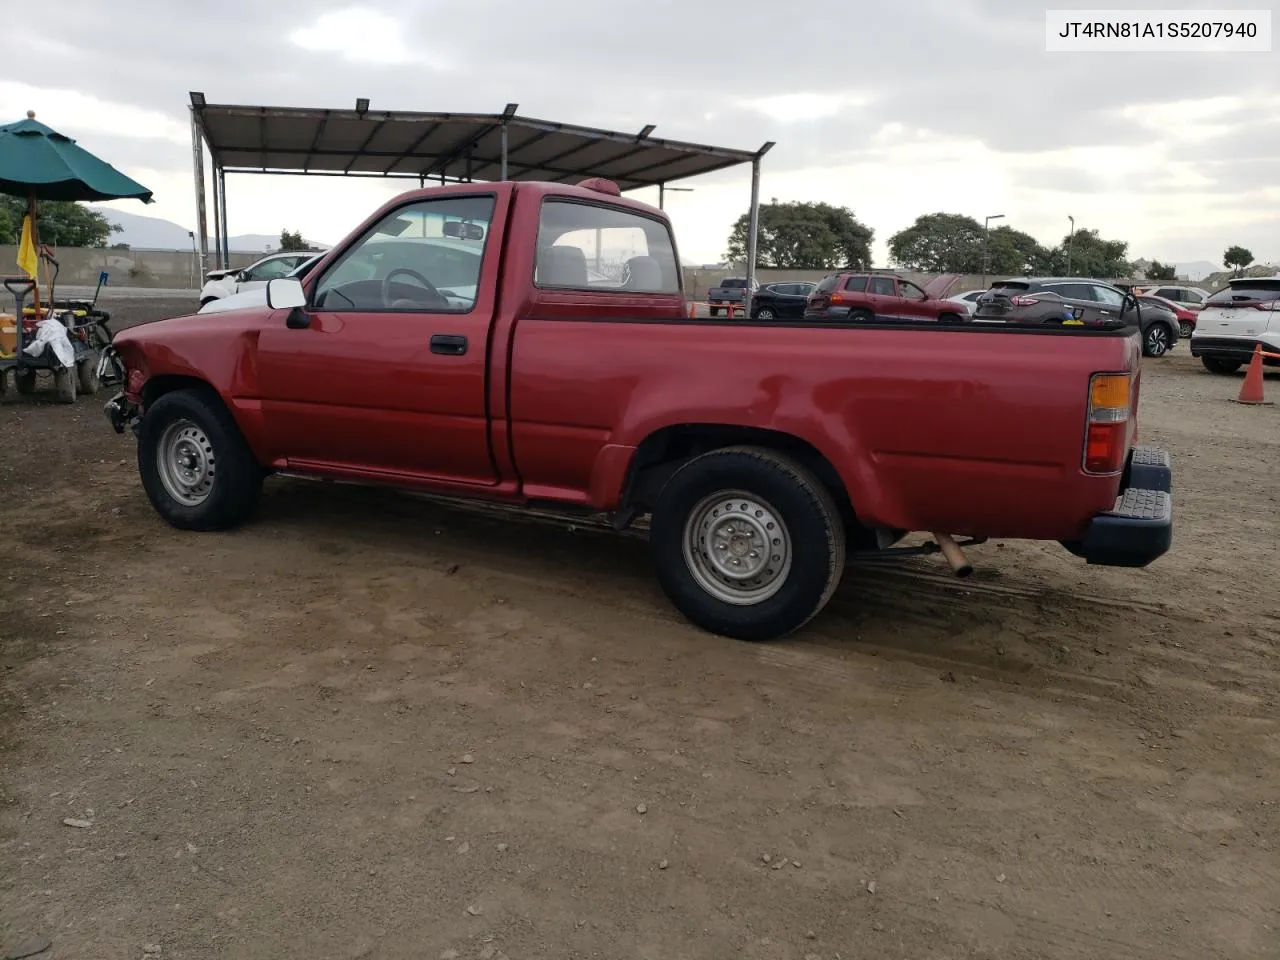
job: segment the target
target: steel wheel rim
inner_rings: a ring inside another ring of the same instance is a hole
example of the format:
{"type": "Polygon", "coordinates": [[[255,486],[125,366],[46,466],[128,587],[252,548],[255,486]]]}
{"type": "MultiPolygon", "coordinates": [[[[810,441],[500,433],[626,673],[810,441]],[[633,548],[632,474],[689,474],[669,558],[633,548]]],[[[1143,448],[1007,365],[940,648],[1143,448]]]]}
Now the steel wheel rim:
{"type": "Polygon", "coordinates": [[[1168,335],[1162,327],[1153,327],[1147,335],[1148,347],[1153,356],[1161,356],[1167,350],[1168,344],[1168,335]]]}
{"type": "Polygon", "coordinates": [[[702,499],[690,512],[684,528],[683,551],[687,567],[701,589],[718,600],[738,606],[758,604],[774,596],[786,582],[792,563],[793,553],[789,532],[778,511],[761,497],[741,491],[717,491],[702,499]]]}
{"type": "Polygon", "coordinates": [[[157,454],[158,472],[166,493],[183,506],[192,507],[201,505],[211,494],[215,478],[216,459],[210,440],[202,429],[191,420],[178,420],[166,427],[158,443],[157,454]]]}

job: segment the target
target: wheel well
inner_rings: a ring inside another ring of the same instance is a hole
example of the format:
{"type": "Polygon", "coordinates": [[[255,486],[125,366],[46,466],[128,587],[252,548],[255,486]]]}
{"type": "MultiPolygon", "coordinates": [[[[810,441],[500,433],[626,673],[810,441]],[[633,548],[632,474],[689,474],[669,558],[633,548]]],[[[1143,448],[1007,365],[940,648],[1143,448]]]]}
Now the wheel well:
{"type": "Polygon", "coordinates": [[[845,522],[846,532],[851,545],[875,545],[875,534],[858,521],[850,496],[843,481],[830,461],[810,443],[793,435],[763,428],[710,424],[685,424],[663,428],[650,435],[639,445],[632,460],[623,494],[623,506],[642,514],[651,511],[667,481],[688,460],[717,449],[735,446],[749,445],[770,449],[787,455],[811,471],[833,496],[845,522]]]}
{"type": "Polygon", "coordinates": [[[211,386],[205,381],[195,377],[179,375],[161,375],[149,379],[144,386],[142,392],[142,406],[144,410],[149,407],[163,395],[177,390],[188,389],[200,389],[211,392],[211,386]]]}

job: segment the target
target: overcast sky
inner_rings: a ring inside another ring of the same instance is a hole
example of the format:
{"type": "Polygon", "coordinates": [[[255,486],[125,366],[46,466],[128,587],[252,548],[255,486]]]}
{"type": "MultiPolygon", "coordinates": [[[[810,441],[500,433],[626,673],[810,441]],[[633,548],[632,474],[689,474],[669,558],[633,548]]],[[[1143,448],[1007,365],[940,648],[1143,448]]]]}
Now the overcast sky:
{"type": "MultiPolygon", "coordinates": [[[[1019,0],[902,0],[879,7],[824,0],[740,0],[732,6],[672,0],[629,2],[450,0],[310,0],[289,4],[225,0],[212,4],[146,0],[55,0],[51,16],[5,23],[7,57],[0,59],[0,118],[17,120],[29,110],[156,191],[155,205],[121,204],[121,208],[194,226],[188,91],[201,89],[211,102],[348,108],[362,95],[377,109],[495,112],[515,101],[524,115],[629,131],[656,123],[655,135],[746,149],[777,141],[764,166],[762,199],[821,200],[849,207],[876,231],[877,258],[884,260],[886,238],[924,212],[997,215],[1049,245],[1061,242],[1069,222],[1130,243],[1130,257],[1220,262],[1225,246],[1242,243],[1262,261],[1280,261],[1280,54],[1046,54],[1044,6],[1019,0]]],[[[237,176],[230,179],[228,220],[231,234],[299,229],[310,238],[334,243],[396,188],[390,184],[322,178],[237,176]]],[[[730,226],[749,199],[749,169],[685,181],[695,192],[667,195],[684,260],[718,261],[730,226]]],[[[656,203],[656,190],[635,193],[656,203]]]]}

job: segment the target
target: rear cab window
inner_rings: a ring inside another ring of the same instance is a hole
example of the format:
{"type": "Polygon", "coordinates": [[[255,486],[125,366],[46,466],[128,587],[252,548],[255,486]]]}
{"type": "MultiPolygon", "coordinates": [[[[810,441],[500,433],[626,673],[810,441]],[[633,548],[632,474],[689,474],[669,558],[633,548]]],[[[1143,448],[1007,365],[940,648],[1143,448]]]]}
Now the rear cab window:
{"type": "Polygon", "coordinates": [[[567,289],[619,293],[681,294],[681,279],[670,230],[666,223],[627,209],[573,199],[549,197],[543,200],[540,214],[535,271],[535,286],[546,289],[567,289]]]}

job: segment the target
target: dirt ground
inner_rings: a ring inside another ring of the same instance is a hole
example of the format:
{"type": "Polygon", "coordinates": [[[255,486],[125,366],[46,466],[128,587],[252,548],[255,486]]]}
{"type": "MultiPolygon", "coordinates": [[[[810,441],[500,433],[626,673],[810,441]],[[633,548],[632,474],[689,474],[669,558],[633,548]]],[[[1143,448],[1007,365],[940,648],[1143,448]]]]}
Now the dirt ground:
{"type": "MultiPolygon", "coordinates": [[[[802,636],[757,646],[705,636],[681,621],[658,592],[641,542],[569,525],[508,521],[385,492],[291,480],[271,481],[257,521],[232,535],[187,535],[164,526],[141,494],[131,438],[112,434],[95,403],[7,397],[0,405],[0,695],[0,947],[47,936],[46,958],[487,958],[746,958],[750,960],[941,958],[1280,958],[1280,509],[1280,408],[1231,405],[1241,380],[1205,374],[1181,344],[1171,359],[1145,362],[1142,436],[1175,456],[1175,549],[1145,572],[1089,568],[1054,545],[1004,543],[973,550],[978,573],[960,582],[935,559],[852,567],[832,606],[802,636]]],[[[1280,374],[1269,374],[1266,389],[1280,402],[1280,374]]]]}

